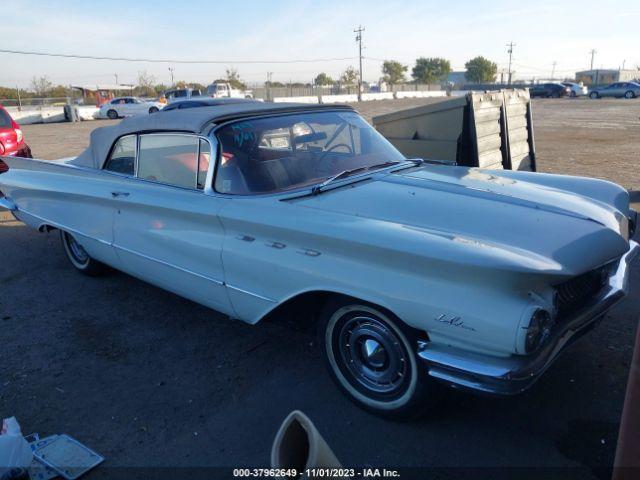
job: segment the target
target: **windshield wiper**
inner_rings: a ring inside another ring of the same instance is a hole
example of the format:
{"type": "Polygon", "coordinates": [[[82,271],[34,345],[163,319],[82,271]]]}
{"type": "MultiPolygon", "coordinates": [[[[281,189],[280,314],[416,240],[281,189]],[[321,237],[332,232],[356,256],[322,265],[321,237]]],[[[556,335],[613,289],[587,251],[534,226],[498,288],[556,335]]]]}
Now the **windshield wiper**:
{"type": "Polygon", "coordinates": [[[321,183],[316,185],[312,188],[312,194],[317,195],[315,194],[321,193],[326,186],[337,180],[345,178],[354,174],[360,172],[368,171],[374,169],[380,169],[402,163],[397,161],[391,161],[378,164],[367,166],[360,167],[352,169],[344,170],[328,178],[321,183]]]}
{"type": "Polygon", "coordinates": [[[335,181],[340,179],[345,178],[351,175],[368,169],[368,167],[357,167],[359,168],[350,169],[342,171],[328,178],[321,183],[316,185],[312,189],[312,194],[316,194],[320,193],[323,189],[325,187],[331,183],[335,181]]]}

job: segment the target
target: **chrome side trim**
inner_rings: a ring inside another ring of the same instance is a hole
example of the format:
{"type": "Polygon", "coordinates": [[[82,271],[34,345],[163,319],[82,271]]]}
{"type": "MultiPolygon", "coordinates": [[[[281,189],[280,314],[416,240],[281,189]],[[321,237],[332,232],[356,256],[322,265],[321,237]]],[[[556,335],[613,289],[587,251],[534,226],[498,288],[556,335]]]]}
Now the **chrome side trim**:
{"type": "Polygon", "coordinates": [[[193,271],[158,259],[130,249],[123,247],[111,242],[96,238],[78,231],[65,225],[45,219],[37,215],[21,210],[21,212],[38,219],[43,223],[79,236],[93,240],[102,244],[163,265],[206,280],[220,286],[225,286],[237,291],[271,303],[277,303],[277,300],[255,293],[233,285],[230,285],[221,280],[202,274],[193,271]]]}
{"type": "Polygon", "coordinates": [[[464,349],[432,344],[425,341],[418,342],[418,357],[425,365],[430,376],[453,386],[494,394],[506,395],[517,394],[529,388],[552,364],[563,351],[593,327],[611,307],[624,298],[628,290],[629,264],[640,252],[640,246],[631,240],[629,250],[620,260],[616,272],[609,278],[609,282],[597,298],[574,315],[561,321],[560,328],[552,334],[550,341],[537,352],[530,355],[513,355],[500,357],[466,351],[464,349]]]}
{"type": "Polygon", "coordinates": [[[1,199],[0,197],[0,207],[4,208],[12,212],[17,211],[17,206],[10,199],[6,197],[2,197],[1,199]]]}
{"type": "Polygon", "coordinates": [[[145,259],[177,270],[209,281],[218,285],[223,286],[224,282],[215,278],[202,274],[193,271],[176,265],[141,253],[115,244],[112,244],[113,249],[114,248],[140,257],[145,259]]]}
{"type": "Polygon", "coordinates": [[[227,283],[226,284],[227,287],[234,290],[257,298],[263,300],[267,301],[271,303],[277,303],[277,300],[272,299],[241,288],[227,283]]]}
{"type": "Polygon", "coordinates": [[[48,220],[38,215],[34,214],[22,209],[17,209],[15,210],[35,218],[41,221],[42,223],[39,227],[39,231],[44,225],[48,225],[56,228],[73,234],[79,236],[92,240],[107,246],[112,246],[111,242],[88,235],[66,225],[56,222],[48,220]]]}

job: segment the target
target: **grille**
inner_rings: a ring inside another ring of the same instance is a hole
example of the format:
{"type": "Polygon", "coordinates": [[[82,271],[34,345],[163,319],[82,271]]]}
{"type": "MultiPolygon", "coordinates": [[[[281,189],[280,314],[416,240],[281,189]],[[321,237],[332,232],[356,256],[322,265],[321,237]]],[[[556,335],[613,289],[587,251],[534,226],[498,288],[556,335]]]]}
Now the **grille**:
{"type": "Polygon", "coordinates": [[[608,267],[602,267],[576,277],[556,286],[556,290],[558,294],[558,315],[561,317],[578,309],[597,294],[603,287],[607,280],[608,267]]]}

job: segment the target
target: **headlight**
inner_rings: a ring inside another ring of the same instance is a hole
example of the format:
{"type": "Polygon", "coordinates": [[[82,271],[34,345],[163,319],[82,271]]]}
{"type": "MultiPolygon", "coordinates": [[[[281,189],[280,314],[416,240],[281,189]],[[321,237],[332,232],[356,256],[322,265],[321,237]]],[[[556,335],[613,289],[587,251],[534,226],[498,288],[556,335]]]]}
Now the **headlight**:
{"type": "Polygon", "coordinates": [[[546,310],[539,309],[534,312],[527,330],[525,342],[525,348],[527,353],[531,353],[540,347],[550,335],[553,322],[551,315],[546,310]]]}

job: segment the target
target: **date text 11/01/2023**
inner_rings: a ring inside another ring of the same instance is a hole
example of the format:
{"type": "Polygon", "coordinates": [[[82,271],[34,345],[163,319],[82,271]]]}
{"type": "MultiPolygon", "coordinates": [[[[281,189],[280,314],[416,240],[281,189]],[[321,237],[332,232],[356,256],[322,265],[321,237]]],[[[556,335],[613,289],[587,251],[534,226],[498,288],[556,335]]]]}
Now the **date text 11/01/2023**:
{"type": "Polygon", "coordinates": [[[276,478],[297,478],[302,474],[309,478],[338,478],[342,479],[349,478],[361,478],[365,479],[372,478],[400,478],[400,474],[397,470],[382,468],[364,468],[360,469],[348,468],[308,468],[301,471],[293,469],[255,468],[251,469],[239,468],[233,470],[233,478],[267,478],[271,477],[276,478]]]}

